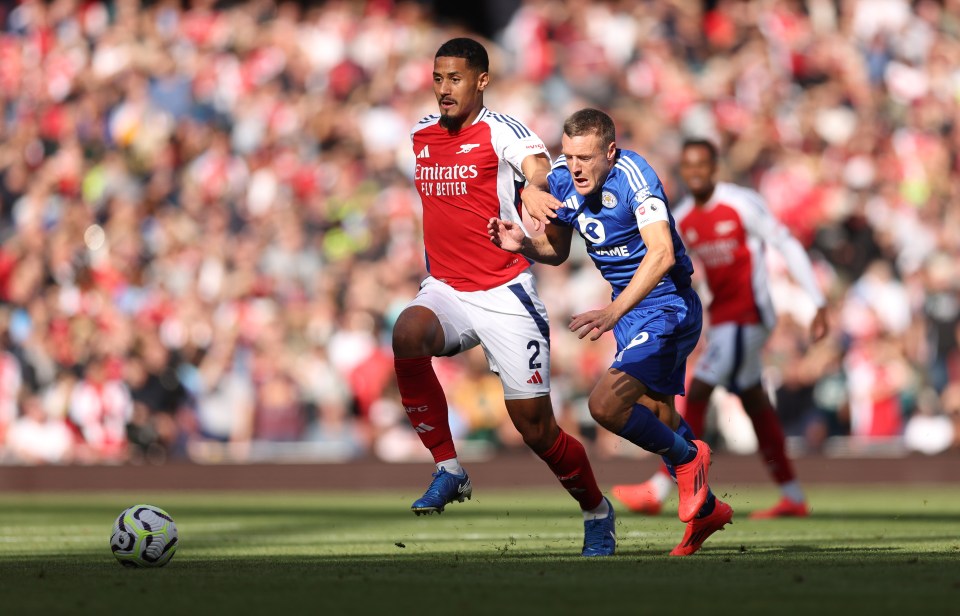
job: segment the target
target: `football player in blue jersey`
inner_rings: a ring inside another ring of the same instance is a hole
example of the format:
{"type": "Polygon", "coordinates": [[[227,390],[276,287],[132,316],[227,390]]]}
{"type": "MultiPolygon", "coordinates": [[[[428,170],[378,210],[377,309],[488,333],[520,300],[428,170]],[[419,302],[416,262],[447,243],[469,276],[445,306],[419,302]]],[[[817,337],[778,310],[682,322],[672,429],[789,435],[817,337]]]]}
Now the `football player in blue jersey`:
{"type": "Polygon", "coordinates": [[[677,480],[680,501],[678,515],[687,526],[684,538],[670,554],[680,556],[694,554],[709,536],[732,521],[733,509],[712,494],[707,481],[710,458],[709,446],[697,439],[675,408],[674,396],[684,393],[686,359],[698,341],[702,324],[702,306],[690,280],[693,268],[675,226],[661,182],[646,160],[635,152],[616,148],[614,123],[608,115],[595,109],[583,109],[570,116],[563,125],[562,150],[548,177],[551,194],[558,200],[555,210],[528,213],[544,225],[544,233],[532,238],[519,223],[492,218],[487,227],[493,244],[539,262],[557,265],[568,258],[574,229],[583,237],[593,262],[613,289],[609,306],[572,316],[569,329],[595,342],[606,331],[613,330],[617,345],[616,358],[590,394],[588,408],[597,423],[644,449],[660,455],[677,480]]]}

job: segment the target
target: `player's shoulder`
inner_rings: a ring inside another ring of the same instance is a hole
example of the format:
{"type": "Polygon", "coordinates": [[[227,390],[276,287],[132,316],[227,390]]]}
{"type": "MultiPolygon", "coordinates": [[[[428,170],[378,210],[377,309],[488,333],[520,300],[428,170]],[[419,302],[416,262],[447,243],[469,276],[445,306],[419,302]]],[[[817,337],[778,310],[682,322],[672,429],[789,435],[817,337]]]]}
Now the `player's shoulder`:
{"type": "Polygon", "coordinates": [[[440,114],[430,114],[419,120],[411,129],[411,135],[425,129],[435,126],[439,123],[440,118],[440,114]]]}
{"type": "Polygon", "coordinates": [[[715,199],[732,205],[738,208],[751,209],[766,209],[765,201],[759,192],[749,187],[729,182],[718,182],[715,191],[715,199]]]}
{"type": "Polygon", "coordinates": [[[631,194],[640,202],[651,196],[656,196],[660,191],[658,178],[652,168],[643,156],[633,151],[624,149],[620,151],[613,168],[614,172],[606,185],[619,191],[631,194]]]}
{"type": "Polygon", "coordinates": [[[478,122],[484,122],[490,125],[492,131],[510,132],[519,139],[524,139],[533,136],[532,132],[524,123],[512,116],[505,114],[494,112],[484,107],[477,119],[478,122]]]}
{"type": "Polygon", "coordinates": [[[671,207],[675,220],[679,222],[681,220],[687,217],[694,209],[694,198],[689,194],[685,195],[671,207]]]}
{"type": "Polygon", "coordinates": [[[633,169],[643,174],[655,174],[653,167],[644,156],[635,151],[626,149],[620,149],[617,162],[622,168],[628,168],[633,169]]]}
{"type": "Polygon", "coordinates": [[[561,154],[556,159],[552,164],[549,174],[555,174],[563,175],[564,173],[569,176],[569,172],[565,155],[561,154]]]}
{"type": "Polygon", "coordinates": [[[561,154],[557,158],[552,164],[547,176],[547,180],[551,187],[565,187],[573,184],[565,156],[561,154]]]}
{"type": "Polygon", "coordinates": [[[636,187],[635,190],[650,184],[652,179],[656,181],[657,177],[652,167],[643,156],[631,150],[621,149],[614,166],[620,176],[636,187]]]}

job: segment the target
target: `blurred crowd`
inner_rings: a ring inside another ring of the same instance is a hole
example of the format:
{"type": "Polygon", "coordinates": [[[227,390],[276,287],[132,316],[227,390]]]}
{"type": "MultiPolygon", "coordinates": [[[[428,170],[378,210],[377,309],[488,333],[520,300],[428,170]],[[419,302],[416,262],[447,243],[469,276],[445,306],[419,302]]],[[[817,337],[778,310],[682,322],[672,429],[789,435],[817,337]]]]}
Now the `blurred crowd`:
{"type": "MultiPolygon", "coordinates": [[[[309,2],[180,0],[25,0],[0,6],[0,463],[101,463],[283,459],[339,460],[372,455],[387,460],[428,459],[401,408],[392,369],[391,326],[425,274],[409,127],[436,109],[431,77],[433,55],[443,40],[472,33],[469,26],[431,15],[428,4],[387,0],[309,2]]],[[[830,301],[832,336],[812,347],[805,328],[814,310],[771,250],[779,324],[767,349],[766,380],[794,444],[813,452],[840,442],[856,451],[944,451],[960,441],[960,0],[721,0],[702,4],[675,0],[522,0],[503,29],[483,39],[492,55],[487,105],[524,120],[557,155],[563,117],[587,105],[610,110],[618,125],[618,142],[647,156],[674,199],[683,192],[674,173],[683,137],[711,137],[722,147],[722,178],[754,186],[809,250],[830,301]]],[[[596,344],[579,341],[563,327],[571,314],[604,304],[610,292],[582,251],[561,267],[537,266],[539,288],[552,319],[554,397],[561,423],[590,441],[598,456],[619,454],[618,440],[592,427],[584,399],[613,354],[609,335],[596,344]]],[[[499,383],[479,351],[435,362],[450,399],[452,424],[467,457],[521,446],[506,416],[499,383]]],[[[719,391],[708,440],[736,451],[745,437],[733,398],[719,391]]]]}

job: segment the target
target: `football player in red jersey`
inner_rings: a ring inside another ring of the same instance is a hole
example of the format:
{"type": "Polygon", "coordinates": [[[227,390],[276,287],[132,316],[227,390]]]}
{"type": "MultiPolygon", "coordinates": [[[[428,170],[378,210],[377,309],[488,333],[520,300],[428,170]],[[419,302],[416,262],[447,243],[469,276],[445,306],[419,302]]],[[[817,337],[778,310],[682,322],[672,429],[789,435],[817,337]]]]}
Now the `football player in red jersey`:
{"type": "MultiPolygon", "coordinates": [[[[683,146],[679,172],[690,193],[676,208],[675,217],[688,251],[699,258],[713,299],[708,310],[710,325],[707,335],[707,347],[697,365],[687,397],[684,417],[696,434],[703,433],[709,401],[715,387],[720,384],[739,397],[754,427],[765,466],[782,491],[781,500],[771,508],[753,512],[752,519],[808,516],[809,510],[791,461],[786,455],[784,434],[777,414],[761,384],[761,352],[776,319],[768,287],[763,251],[766,245],[773,245],[783,256],[792,276],[810,296],[817,308],[810,330],[813,341],[821,340],[828,332],[824,297],[817,286],[810,261],[802,246],[768,209],[762,197],[753,190],[730,183],[716,181],[718,154],[716,147],[707,140],[688,140],[683,146]]],[[[643,484],[615,486],[612,493],[634,512],[657,514],[674,483],[664,469],[643,484]]]]}
{"type": "Polygon", "coordinates": [[[502,383],[507,412],[526,443],[546,464],[580,505],[585,518],[584,556],[603,556],[615,553],[615,518],[610,502],[601,494],[582,444],[557,426],[550,399],[550,340],[547,314],[535,288],[529,260],[500,250],[488,242],[486,225],[491,216],[520,222],[522,204],[550,200],[546,178],[551,161],[542,140],[516,119],[486,109],[482,97],[490,82],[488,56],[482,45],[472,39],[460,38],[445,42],[436,53],[432,80],[440,112],[421,119],[410,133],[416,162],[414,180],[423,205],[423,231],[428,274],[416,298],[400,313],[392,334],[398,387],[408,418],[436,462],[437,471],[425,494],[410,507],[417,514],[442,512],[447,503],[471,497],[473,485],[458,460],[447,417],[447,401],[432,366],[432,357],[453,355],[480,344],[502,383]]]}

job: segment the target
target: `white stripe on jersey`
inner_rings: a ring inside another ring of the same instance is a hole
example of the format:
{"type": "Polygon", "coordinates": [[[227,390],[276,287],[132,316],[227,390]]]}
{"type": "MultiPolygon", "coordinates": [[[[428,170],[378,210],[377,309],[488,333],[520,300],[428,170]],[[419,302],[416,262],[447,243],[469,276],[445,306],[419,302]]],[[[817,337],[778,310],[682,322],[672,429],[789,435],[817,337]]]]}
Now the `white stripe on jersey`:
{"type": "Polygon", "coordinates": [[[625,156],[620,156],[615,166],[624,171],[633,190],[636,194],[644,188],[649,188],[649,185],[635,161],[625,156]],[[639,179],[639,183],[635,180],[639,179]]]}

